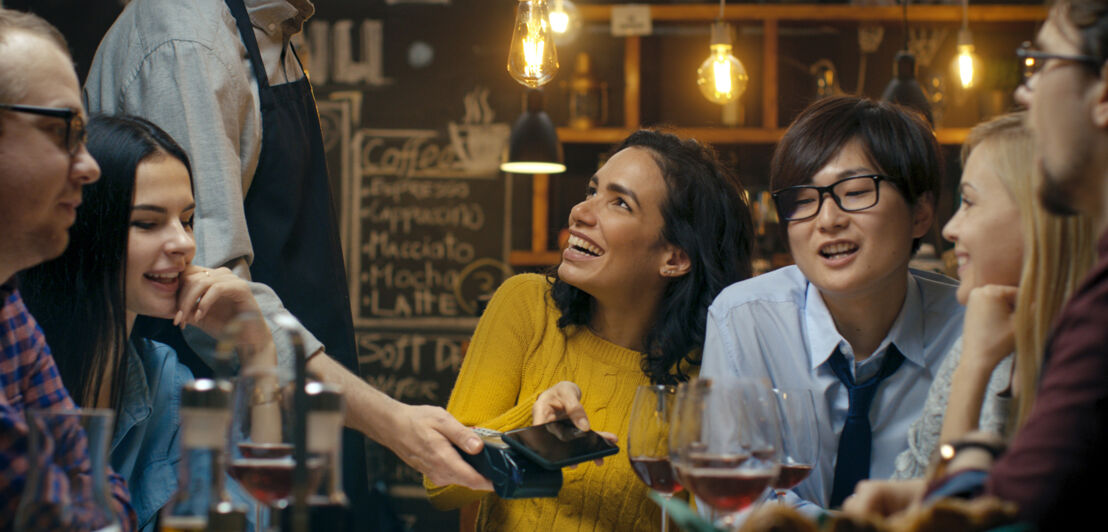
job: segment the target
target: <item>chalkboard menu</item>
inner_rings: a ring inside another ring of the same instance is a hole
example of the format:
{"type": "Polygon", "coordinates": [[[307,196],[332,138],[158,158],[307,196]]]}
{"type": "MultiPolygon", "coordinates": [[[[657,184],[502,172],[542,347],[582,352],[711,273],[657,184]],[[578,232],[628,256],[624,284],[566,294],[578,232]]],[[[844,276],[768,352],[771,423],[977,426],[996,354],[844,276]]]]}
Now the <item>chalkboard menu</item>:
{"type": "MultiPolygon", "coordinates": [[[[479,23],[495,24],[509,32],[514,5],[507,5],[490,19],[488,5],[475,1],[413,3],[391,0],[387,2],[316,4],[318,14],[304,27],[302,48],[316,93],[337,210],[340,216],[361,375],[368,383],[402,402],[445,406],[478,317],[478,297],[492,293],[512,271],[506,264],[511,228],[511,180],[498,171],[499,158],[507,143],[510,123],[520,111],[520,89],[503,72],[508,40],[472,30],[479,23]]],[[[431,511],[420,486],[422,476],[376,443],[368,443],[373,480],[386,482],[398,512],[417,530],[451,528],[452,516],[431,511]]]]}

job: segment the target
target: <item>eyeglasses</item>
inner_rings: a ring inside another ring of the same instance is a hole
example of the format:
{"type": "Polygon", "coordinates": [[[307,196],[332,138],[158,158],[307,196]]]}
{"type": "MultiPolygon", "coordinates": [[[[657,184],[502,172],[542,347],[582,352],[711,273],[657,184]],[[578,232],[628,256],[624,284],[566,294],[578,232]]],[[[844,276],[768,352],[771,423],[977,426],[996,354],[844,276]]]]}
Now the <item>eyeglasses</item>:
{"type": "Polygon", "coordinates": [[[820,212],[825,194],[829,195],[841,210],[848,212],[856,212],[871,208],[876,205],[879,199],[879,181],[891,179],[886,176],[874,174],[849,177],[838,181],[828,186],[803,185],[788,187],[777,191],[772,194],[780,218],[786,221],[800,221],[814,217],[820,212]]]}
{"type": "Polygon", "coordinates": [[[1099,73],[1103,61],[1091,56],[1085,55],[1055,54],[1034,50],[1032,42],[1024,41],[1016,51],[1016,55],[1020,58],[1022,66],[1022,83],[1028,90],[1032,90],[1032,78],[1044,68],[1048,60],[1068,61],[1077,64],[1086,66],[1099,73]]]}
{"type": "Polygon", "coordinates": [[[84,120],[79,112],[68,108],[55,108],[7,104],[0,104],[0,109],[63,119],[67,127],[63,137],[64,147],[71,156],[76,155],[80,148],[87,141],[87,134],[84,120]]]}

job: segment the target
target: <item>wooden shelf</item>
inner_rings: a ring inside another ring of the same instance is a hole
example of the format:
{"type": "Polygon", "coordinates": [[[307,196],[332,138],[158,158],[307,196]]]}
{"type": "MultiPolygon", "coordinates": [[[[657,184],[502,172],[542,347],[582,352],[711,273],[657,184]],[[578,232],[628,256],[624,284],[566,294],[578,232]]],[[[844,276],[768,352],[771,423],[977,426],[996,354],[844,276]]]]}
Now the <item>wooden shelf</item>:
{"type": "MultiPolygon", "coordinates": [[[[731,128],[691,127],[666,129],[682,137],[688,137],[712,144],[772,144],[778,142],[785,132],[783,128],[731,128]]],[[[563,127],[557,129],[559,140],[564,144],[617,144],[633,132],[633,128],[618,128],[614,127],[589,129],[585,130],[563,127]]],[[[941,128],[935,131],[938,141],[942,144],[961,144],[967,136],[969,128],[941,128]]]]}
{"type": "MultiPolygon", "coordinates": [[[[900,6],[866,6],[810,4],[732,4],[725,7],[723,18],[734,23],[745,22],[762,25],[761,70],[756,77],[761,83],[761,101],[750,105],[760,105],[762,109],[761,123],[739,128],[711,127],[676,127],[669,129],[681,137],[689,137],[713,144],[773,144],[780,140],[785,130],[778,117],[778,42],[780,23],[809,22],[817,24],[836,23],[867,23],[900,24],[904,15],[900,6]]],[[[558,128],[559,139],[564,144],[617,144],[641,125],[641,92],[642,36],[624,37],[623,125],[589,129],[558,128]]],[[[510,252],[509,263],[513,266],[536,266],[557,264],[560,260],[560,252],[547,250],[548,176],[536,176],[533,186],[532,209],[532,250],[510,252]]],[[[969,7],[967,17],[970,24],[988,24],[1037,23],[1045,20],[1048,9],[1039,5],[986,5],[969,7]]],[[[674,5],[649,5],[652,21],[656,23],[705,23],[715,20],[719,13],[719,5],[715,3],[674,5]]],[[[910,23],[953,25],[962,22],[962,7],[958,5],[909,5],[907,15],[910,23]]],[[[610,20],[613,7],[609,5],[578,5],[583,21],[604,23],[610,20]]],[[[942,128],[935,131],[938,142],[947,145],[962,144],[970,128],[942,128]]]]}
{"type": "Polygon", "coordinates": [[[511,251],[509,255],[509,264],[512,266],[543,266],[556,264],[561,261],[561,251],[511,251]]]}
{"type": "MultiPolygon", "coordinates": [[[[867,6],[812,4],[728,4],[724,10],[724,19],[732,21],[765,21],[769,20],[790,21],[896,22],[901,22],[903,17],[902,6],[867,6]]],[[[1047,7],[1039,5],[986,5],[968,7],[968,19],[970,23],[1040,22],[1046,19],[1047,7]]],[[[702,22],[715,20],[719,12],[718,3],[677,5],[649,5],[653,22],[702,22]]],[[[962,8],[958,5],[908,5],[908,18],[909,22],[958,23],[962,22],[962,8]]],[[[612,5],[578,5],[583,21],[600,22],[611,20],[612,5]]]]}

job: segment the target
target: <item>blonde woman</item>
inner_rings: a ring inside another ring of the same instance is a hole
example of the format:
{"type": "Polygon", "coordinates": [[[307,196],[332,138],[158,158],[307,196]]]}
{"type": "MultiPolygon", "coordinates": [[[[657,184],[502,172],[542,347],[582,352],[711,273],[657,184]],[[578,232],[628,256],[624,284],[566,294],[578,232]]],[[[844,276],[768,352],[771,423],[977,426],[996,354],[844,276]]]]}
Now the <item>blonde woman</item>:
{"type": "Polygon", "coordinates": [[[942,232],[954,244],[959,263],[959,301],[967,305],[963,336],[940,368],[920,418],[909,430],[909,449],[897,458],[897,478],[922,477],[939,442],[955,441],[973,430],[983,429],[1006,435],[1014,433],[1027,417],[1034,398],[1048,331],[1063,302],[1072,293],[1093,262],[1094,239],[1091,219],[1085,216],[1062,217],[1048,213],[1039,205],[1037,192],[1041,178],[1035,169],[1033,140],[1023,123],[1023,112],[999,117],[974,127],[963,147],[962,204],[942,232]]]}

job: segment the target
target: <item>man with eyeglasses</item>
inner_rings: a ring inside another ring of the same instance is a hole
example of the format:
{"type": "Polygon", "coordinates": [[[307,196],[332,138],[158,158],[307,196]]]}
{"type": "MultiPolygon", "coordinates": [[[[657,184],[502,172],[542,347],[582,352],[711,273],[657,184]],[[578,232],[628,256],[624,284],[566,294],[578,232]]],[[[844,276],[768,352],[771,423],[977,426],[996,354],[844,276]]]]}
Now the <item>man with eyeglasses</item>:
{"type": "MultiPolygon", "coordinates": [[[[99,179],[99,168],[84,146],[84,117],[76,76],[65,41],[57,30],[38,17],[0,8],[0,530],[12,529],[29,474],[36,470],[44,482],[36,496],[43,505],[19,515],[23,526],[33,530],[72,530],[105,528],[109,523],[97,522],[89,507],[96,504],[89,487],[90,466],[85,436],[79,427],[59,427],[49,432],[40,447],[51,454],[44,457],[31,455],[28,409],[75,409],[62,383],[42,333],[11,282],[16,272],[61,255],[69,241],[69,230],[81,202],[83,186],[99,179]]],[[[135,529],[135,517],[123,479],[111,472],[111,510],[126,531],[135,529]]]]}
{"type": "Polygon", "coordinates": [[[907,448],[907,430],[920,413],[935,372],[961,331],[962,311],[955,298],[956,282],[943,276],[908,269],[908,263],[932,225],[942,169],[939,147],[927,122],[915,112],[892,104],[852,96],[817,100],[794,121],[778,145],[772,160],[770,181],[777,212],[795,264],[730,286],[717,297],[709,311],[701,377],[729,376],[767,379],[777,389],[813,389],[821,450],[809,478],[798,485],[786,500],[815,512],[820,507],[838,507],[861,478],[889,478],[895,471],[895,457],[907,448]]]}

